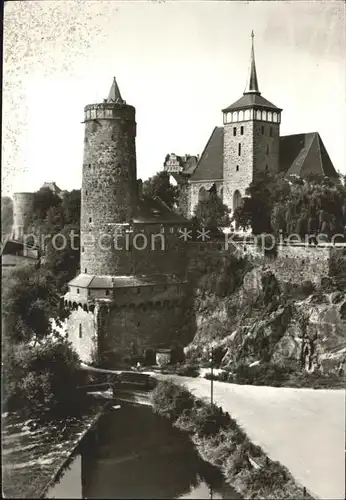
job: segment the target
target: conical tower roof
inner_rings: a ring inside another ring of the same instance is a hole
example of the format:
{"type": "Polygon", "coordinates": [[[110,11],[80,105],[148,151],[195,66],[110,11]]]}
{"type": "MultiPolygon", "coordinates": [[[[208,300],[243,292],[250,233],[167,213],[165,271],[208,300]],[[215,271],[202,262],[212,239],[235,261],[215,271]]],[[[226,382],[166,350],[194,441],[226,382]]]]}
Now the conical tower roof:
{"type": "Polygon", "coordinates": [[[116,83],[116,79],[114,76],[112,84],[107,100],[107,102],[125,102],[122,98],[120,92],[117,82],[116,83]]]}
{"type": "Polygon", "coordinates": [[[251,53],[250,64],[248,80],[244,94],[255,94],[260,95],[257,76],[255,60],[254,49],[254,33],[252,30],[251,34],[252,42],[251,53]]]}

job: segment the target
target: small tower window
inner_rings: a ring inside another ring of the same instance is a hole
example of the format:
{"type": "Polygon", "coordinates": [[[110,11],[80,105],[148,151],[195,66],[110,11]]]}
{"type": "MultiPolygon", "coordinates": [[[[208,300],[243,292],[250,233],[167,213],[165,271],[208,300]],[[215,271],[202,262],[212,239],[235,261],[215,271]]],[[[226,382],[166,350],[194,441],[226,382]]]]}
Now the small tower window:
{"type": "Polygon", "coordinates": [[[82,338],[82,325],[80,322],[79,327],[79,338],[82,338]]]}
{"type": "Polygon", "coordinates": [[[82,249],[82,254],[84,251],[84,247],[83,245],[81,251],[82,249]]]}
{"type": "Polygon", "coordinates": [[[238,156],[241,156],[241,143],[239,143],[238,146],[238,156]]]}
{"type": "Polygon", "coordinates": [[[92,219],[93,218],[89,217],[89,223],[93,222],[92,221],[92,219]]]}
{"type": "Polygon", "coordinates": [[[233,136],[236,136],[237,130],[237,128],[235,127],[233,127],[233,136]]]}
{"type": "Polygon", "coordinates": [[[91,164],[89,164],[89,168],[91,168],[91,164]]]}
{"type": "Polygon", "coordinates": [[[266,153],[269,154],[269,145],[267,145],[267,148],[266,153]]]}
{"type": "Polygon", "coordinates": [[[88,195],[88,191],[86,189],[85,191],[85,195],[88,195]]]}
{"type": "Polygon", "coordinates": [[[110,292],[109,290],[106,290],[106,294],[107,296],[111,293],[110,292]]]}
{"type": "Polygon", "coordinates": [[[87,268],[85,268],[85,274],[87,274],[87,268]]]}
{"type": "Polygon", "coordinates": [[[236,171],[239,171],[239,165],[236,166],[236,171]]]}
{"type": "Polygon", "coordinates": [[[262,125],[261,130],[262,135],[264,135],[264,125],[263,127],[262,125]]]}
{"type": "Polygon", "coordinates": [[[245,134],[244,133],[244,128],[245,127],[241,126],[241,135],[245,134]]]}
{"type": "Polygon", "coordinates": [[[77,294],[79,294],[79,288],[77,288],[77,294]]]}

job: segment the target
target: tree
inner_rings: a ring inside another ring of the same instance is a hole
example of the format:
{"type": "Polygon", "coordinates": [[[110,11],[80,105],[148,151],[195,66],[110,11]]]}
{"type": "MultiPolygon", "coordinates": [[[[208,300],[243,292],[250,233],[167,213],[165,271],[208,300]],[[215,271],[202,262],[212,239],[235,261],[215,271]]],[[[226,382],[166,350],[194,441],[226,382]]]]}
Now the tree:
{"type": "Polygon", "coordinates": [[[83,373],[79,370],[80,358],[72,348],[71,344],[61,337],[59,340],[48,339],[42,344],[38,344],[33,347],[23,343],[13,345],[7,344],[3,353],[3,363],[6,367],[3,371],[3,403],[8,411],[18,411],[25,414],[35,415],[42,415],[43,412],[58,418],[75,414],[83,409],[83,395],[76,389],[83,383],[83,373]]]}
{"type": "Polygon", "coordinates": [[[258,174],[254,180],[246,190],[246,195],[243,199],[242,205],[235,210],[233,215],[233,219],[238,227],[245,229],[252,228],[253,234],[260,234],[266,232],[272,232],[271,216],[275,202],[279,200],[283,201],[286,200],[289,193],[289,184],[280,176],[274,176],[269,173],[264,172],[258,174]]]}
{"type": "Polygon", "coordinates": [[[153,197],[158,196],[170,209],[174,208],[177,202],[179,193],[179,188],[170,184],[169,179],[169,174],[163,171],[156,174],[156,175],[143,182],[143,193],[149,197],[153,197]]]}
{"type": "Polygon", "coordinates": [[[11,232],[13,221],[13,203],[11,198],[6,196],[7,197],[1,197],[1,232],[2,238],[9,235],[11,232]]]}
{"type": "Polygon", "coordinates": [[[59,327],[61,323],[67,316],[67,313],[61,306],[55,277],[50,270],[42,267],[34,271],[30,266],[25,266],[14,270],[7,279],[11,281],[10,286],[4,287],[2,304],[3,308],[3,322],[5,329],[4,339],[12,344],[32,341],[39,342],[50,335],[56,333],[52,323],[53,319],[59,327]]]}
{"type": "Polygon", "coordinates": [[[229,211],[228,207],[224,204],[219,196],[213,191],[211,191],[208,197],[204,200],[200,200],[194,210],[194,215],[200,226],[203,227],[212,232],[218,232],[220,228],[227,227],[230,225],[229,211]]]}

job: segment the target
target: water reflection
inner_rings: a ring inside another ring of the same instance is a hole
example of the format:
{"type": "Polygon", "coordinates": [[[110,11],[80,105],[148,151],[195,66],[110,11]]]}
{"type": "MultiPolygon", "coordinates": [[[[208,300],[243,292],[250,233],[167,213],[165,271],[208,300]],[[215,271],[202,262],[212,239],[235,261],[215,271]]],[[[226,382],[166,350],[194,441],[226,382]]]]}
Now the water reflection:
{"type": "Polygon", "coordinates": [[[125,499],[129,498],[144,499],[148,498],[180,499],[207,498],[222,499],[235,499],[240,497],[232,488],[225,483],[220,472],[200,459],[186,434],[172,428],[169,422],[153,414],[150,408],[127,405],[116,411],[106,413],[100,420],[95,432],[90,433],[83,441],[70,467],[56,484],[48,491],[47,498],[100,498],[125,499]]]}

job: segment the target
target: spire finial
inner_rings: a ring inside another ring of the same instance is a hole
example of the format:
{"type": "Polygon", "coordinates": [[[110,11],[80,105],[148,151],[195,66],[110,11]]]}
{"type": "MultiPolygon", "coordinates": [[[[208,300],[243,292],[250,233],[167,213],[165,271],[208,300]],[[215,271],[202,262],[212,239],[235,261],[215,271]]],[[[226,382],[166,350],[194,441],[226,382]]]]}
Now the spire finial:
{"type": "Polygon", "coordinates": [[[254,33],[252,29],[251,34],[252,43],[251,52],[250,64],[249,75],[247,85],[244,94],[248,94],[251,93],[260,95],[258,84],[256,69],[254,51],[254,33]]]}
{"type": "Polygon", "coordinates": [[[114,76],[112,84],[108,97],[107,102],[124,102],[121,96],[119,88],[117,84],[116,79],[114,76]]]}

